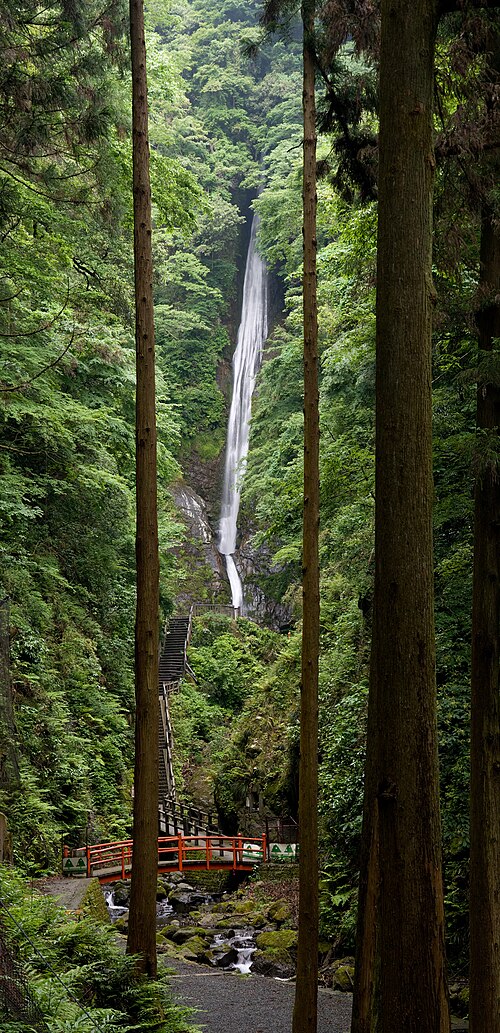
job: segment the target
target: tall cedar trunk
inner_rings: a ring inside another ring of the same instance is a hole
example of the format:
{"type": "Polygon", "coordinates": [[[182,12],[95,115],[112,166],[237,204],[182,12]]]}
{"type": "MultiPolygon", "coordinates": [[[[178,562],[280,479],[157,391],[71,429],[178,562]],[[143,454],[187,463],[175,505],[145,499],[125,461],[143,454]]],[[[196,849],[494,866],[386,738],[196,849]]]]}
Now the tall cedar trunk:
{"type": "MultiPolygon", "coordinates": [[[[488,436],[494,434],[496,458],[487,463],[482,454],[475,490],[474,566],[472,632],[471,753],[470,964],[470,1033],[500,1033],[500,640],[500,474],[498,462],[498,434],[500,426],[500,388],[497,365],[490,378],[480,376],[477,395],[478,452],[488,447],[488,436]]],[[[500,234],[497,212],[486,203],[483,207],[480,256],[480,290],[482,304],[478,314],[480,371],[494,347],[493,338],[500,338],[500,234]]],[[[494,77],[490,96],[494,97],[500,81],[500,37],[496,36],[493,69],[494,77]]],[[[496,149],[486,165],[485,176],[497,182],[500,169],[500,148],[496,149]]]]}
{"type": "Polygon", "coordinates": [[[433,589],[431,403],[431,314],[433,298],[431,271],[432,200],[434,165],[432,131],[433,59],[436,23],[436,0],[381,0],[378,262],[377,275],[376,446],[376,559],[371,684],[377,719],[375,785],[371,776],[366,788],[377,793],[370,806],[378,809],[379,914],[377,947],[380,963],[377,991],[377,1025],[379,1033],[447,1033],[449,1025],[445,972],[443,898],[442,893],[436,719],[433,589]]]}
{"type": "Polygon", "coordinates": [[[158,799],[158,640],[159,596],[155,392],[155,352],[152,283],[151,202],[149,163],[147,89],[143,7],[142,0],[130,0],[130,17],[133,94],[133,171],[136,334],[136,510],[137,519],[136,538],[137,598],[135,637],[135,669],[136,703],[134,799],[134,843],[127,952],[141,955],[141,968],[150,976],[156,976],[156,914],[158,799]]]}
{"type": "Polygon", "coordinates": [[[299,923],[296,989],[293,1019],[293,1033],[315,1033],[317,1026],[318,932],[318,856],[317,833],[318,747],[319,579],[318,537],[319,525],[319,410],[316,285],[316,137],[314,36],[314,0],[306,0],[302,7],[304,37],[303,56],[303,110],[304,130],[303,153],[303,308],[304,330],[304,498],[303,521],[303,610],[299,789],[300,860],[299,881],[299,923]]]}

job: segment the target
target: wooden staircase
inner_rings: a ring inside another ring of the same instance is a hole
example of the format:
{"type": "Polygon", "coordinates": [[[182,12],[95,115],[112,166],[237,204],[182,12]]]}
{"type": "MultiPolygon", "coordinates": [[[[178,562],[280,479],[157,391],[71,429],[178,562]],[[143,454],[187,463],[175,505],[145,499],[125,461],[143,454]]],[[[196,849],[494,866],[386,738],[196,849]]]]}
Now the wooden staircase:
{"type": "Polygon", "coordinates": [[[158,742],[159,760],[159,814],[163,814],[176,806],[176,787],[172,761],[173,741],[169,709],[169,698],[173,692],[178,691],[180,681],[186,669],[187,663],[187,649],[191,631],[192,613],[187,616],[182,615],[171,617],[166,624],[159,657],[159,709],[158,716],[159,738],[158,742]]]}
{"type": "Polygon", "coordinates": [[[191,607],[189,615],[175,615],[166,621],[159,657],[159,710],[158,714],[159,794],[158,810],[160,835],[178,834],[178,830],[186,835],[199,833],[202,828],[207,834],[214,830],[212,815],[205,815],[193,808],[185,808],[177,799],[172,759],[173,749],[173,740],[169,709],[169,700],[172,694],[179,690],[180,680],[188,669],[187,652],[191,634],[193,614],[209,611],[219,612],[236,619],[238,612],[231,606],[215,604],[198,603],[191,607]]]}

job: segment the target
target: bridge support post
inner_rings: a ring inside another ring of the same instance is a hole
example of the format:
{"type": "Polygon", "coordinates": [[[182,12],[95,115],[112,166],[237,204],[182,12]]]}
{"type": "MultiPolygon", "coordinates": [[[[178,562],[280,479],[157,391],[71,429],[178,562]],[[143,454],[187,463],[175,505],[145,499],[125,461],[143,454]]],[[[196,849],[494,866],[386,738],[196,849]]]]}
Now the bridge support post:
{"type": "Polygon", "coordinates": [[[183,871],[183,839],[182,835],[178,835],[178,857],[179,871],[183,871]]]}

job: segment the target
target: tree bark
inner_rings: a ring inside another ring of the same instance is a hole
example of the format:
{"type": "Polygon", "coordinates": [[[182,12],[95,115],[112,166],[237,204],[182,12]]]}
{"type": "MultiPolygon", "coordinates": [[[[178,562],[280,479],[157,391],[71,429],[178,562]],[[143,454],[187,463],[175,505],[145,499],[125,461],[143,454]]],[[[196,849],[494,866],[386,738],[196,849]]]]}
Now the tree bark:
{"type": "MultiPolygon", "coordinates": [[[[381,21],[376,398],[376,562],[370,694],[376,709],[376,729],[373,774],[369,771],[365,812],[373,816],[364,826],[374,844],[375,816],[378,812],[379,900],[377,942],[379,965],[375,1007],[372,1011],[373,1028],[384,1033],[447,1033],[449,1026],[445,971],[436,720],[433,591],[431,400],[431,314],[433,299],[431,270],[432,198],[434,164],[432,132],[433,60],[437,14],[435,0],[382,0],[381,21]]],[[[364,873],[368,887],[374,870],[364,873]]]]}
{"type": "MultiPolygon", "coordinates": [[[[477,316],[479,335],[479,379],[477,395],[478,471],[475,488],[474,555],[472,637],[471,728],[470,980],[470,1033],[500,1033],[500,473],[499,468],[500,388],[498,370],[483,378],[484,360],[493,353],[495,338],[500,338],[500,234],[497,211],[485,200],[482,216],[480,258],[480,285],[481,306],[477,316]],[[489,458],[483,454],[487,450],[496,454],[489,458]]],[[[500,38],[496,36],[491,95],[493,105],[500,78],[500,38]]],[[[485,178],[498,181],[500,167],[500,146],[485,168],[485,178]]]]}
{"type": "Polygon", "coordinates": [[[376,684],[373,678],[370,688],[367,729],[367,748],[365,764],[364,803],[357,912],[356,946],[351,1033],[371,1033],[377,1026],[375,991],[378,964],[377,945],[379,881],[378,840],[377,761],[377,705],[375,697],[376,684]]]}
{"type": "Polygon", "coordinates": [[[135,681],[136,691],[134,806],[134,844],[127,952],[141,955],[140,968],[150,977],[156,976],[156,913],[158,809],[158,665],[159,623],[159,562],[158,553],[154,318],[152,284],[151,211],[146,64],[143,0],[130,0],[130,19],[133,95],[133,174],[136,341],[136,551],[137,593],[135,639],[135,681]]]}
{"type": "Polygon", "coordinates": [[[303,308],[304,330],[304,498],[303,521],[303,620],[302,643],[299,788],[300,863],[299,868],[299,921],[296,990],[293,1017],[293,1033],[316,1033],[317,1022],[318,938],[318,855],[317,830],[318,752],[319,583],[319,405],[316,284],[316,134],[314,36],[314,0],[303,0],[302,11],[304,37],[303,54],[303,108],[304,130],[303,153],[303,308]]]}

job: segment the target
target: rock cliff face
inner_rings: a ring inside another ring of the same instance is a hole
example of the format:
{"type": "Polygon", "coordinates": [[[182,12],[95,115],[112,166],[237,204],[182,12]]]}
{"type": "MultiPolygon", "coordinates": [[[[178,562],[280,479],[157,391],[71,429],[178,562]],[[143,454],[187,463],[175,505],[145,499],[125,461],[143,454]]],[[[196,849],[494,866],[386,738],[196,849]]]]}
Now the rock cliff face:
{"type": "Polygon", "coordinates": [[[183,480],[173,485],[171,489],[175,504],[181,518],[186,527],[186,536],[181,549],[177,550],[187,568],[187,575],[183,588],[178,597],[178,603],[189,607],[192,603],[202,600],[218,602],[230,602],[229,589],[224,563],[218,551],[216,544],[217,537],[209,517],[205,500],[183,480]]]}

